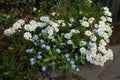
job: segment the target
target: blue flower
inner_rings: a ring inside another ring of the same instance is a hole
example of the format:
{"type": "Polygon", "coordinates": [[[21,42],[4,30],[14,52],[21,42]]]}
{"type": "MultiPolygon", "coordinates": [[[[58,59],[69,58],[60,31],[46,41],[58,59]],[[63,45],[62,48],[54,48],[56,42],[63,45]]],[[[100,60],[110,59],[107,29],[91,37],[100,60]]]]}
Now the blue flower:
{"type": "Polygon", "coordinates": [[[32,44],[37,45],[37,43],[35,42],[32,44]]]}
{"type": "Polygon", "coordinates": [[[88,62],[91,62],[89,63],[93,64],[93,60],[91,59],[89,59],[88,62]]]}
{"type": "Polygon", "coordinates": [[[35,62],[34,63],[34,58],[30,58],[30,63],[32,66],[35,62]]]}
{"type": "Polygon", "coordinates": [[[48,32],[48,28],[44,28],[46,29],[41,30],[41,33],[47,33],[48,32]]]}
{"type": "Polygon", "coordinates": [[[52,38],[51,42],[54,42],[55,40],[56,39],[52,38]]]}
{"type": "Polygon", "coordinates": [[[50,50],[50,46],[46,46],[46,50],[50,50]]]}
{"type": "Polygon", "coordinates": [[[94,47],[96,45],[94,43],[90,42],[89,45],[90,47],[94,47]]]}
{"type": "Polygon", "coordinates": [[[45,71],[46,69],[46,67],[44,66],[42,66],[42,71],[45,71]]]}
{"type": "Polygon", "coordinates": [[[76,53],[75,58],[77,61],[78,59],[78,55],[76,53]]]}
{"type": "Polygon", "coordinates": [[[70,62],[70,64],[74,65],[72,64],[76,63],[72,60],[70,62]]]}
{"type": "Polygon", "coordinates": [[[26,53],[32,53],[33,49],[32,51],[32,47],[31,49],[26,49],[26,53]]]}
{"type": "Polygon", "coordinates": [[[62,43],[59,44],[63,46],[65,45],[66,45],[66,44],[62,42],[62,43]]]}
{"type": "Polygon", "coordinates": [[[94,29],[94,32],[97,33],[98,33],[98,29],[94,29]]]}
{"type": "Polygon", "coordinates": [[[64,38],[69,39],[68,35],[64,35],[64,38]]]}
{"type": "Polygon", "coordinates": [[[40,55],[38,55],[37,58],[40,59],[43,57],[40,55]]]}
{"type": "Polygon", "coordinates": [[[67,52],[64,56],[67,58],[70,56],[67,52]]]}
{"type": "Polygon", "coordinates": [[[90,51],[86,51],[85,54],[86,55],[90,55],[92,53],[90,51]]]}
{"type": "Polygon", "coordinates": [[[39,55],[43,53],[41,52],[36,53],[39,55]]]}
{"type": "Polygon", "coordinates": [[[42,16],[40,19],[41,21],[45,23],[49,22],[49,17],[42,16]]]}
{"type": "Polygon", "coordinates": [[[30,58],[30,62],[33,62],[35,59],[34,58],[30,58]]]}
{"type": "Polygon", "coordinates": [[[56,50],[57,53],[61,53],[61,51],[58,47],[56,50]]]}
{"type": "Polygon", "coordinates": [[[42,43],[41,48],[45,48],[46,46],[47,45],[43,44],[42,43]]]}
{"type": "Polygon", "coordinates": [[[35,40],[39,39],[38,38],[38,35],[34,35],[33,38],[35,40]]]}
{"type": "Polygon", "coordinates": [[[76,72],[79,72],[81,70],[78,68],[76,68],[76,72]]]}
{"type": "Polygon", "coordinates": [[[44,42],[43,38],[42,40],[41,38],[40,43],[43,44],[44,42]]]}
{"type": "Polygon", "coordinates": [[[32,65],[34,65],[35,62],[33,61],[29,63],[32,65]]]}
{"type": "Polygon", "coordinates": [[[72,67],[73,71],[76,67],[76,65],[73,64],[72,67]]]}

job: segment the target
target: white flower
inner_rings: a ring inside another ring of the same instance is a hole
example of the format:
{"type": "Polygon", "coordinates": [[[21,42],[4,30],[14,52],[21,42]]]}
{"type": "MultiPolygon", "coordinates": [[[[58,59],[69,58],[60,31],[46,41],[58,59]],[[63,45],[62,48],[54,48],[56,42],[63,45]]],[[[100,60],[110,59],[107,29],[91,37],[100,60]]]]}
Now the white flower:
{"type": "Polygon", "coordinates": [[[88,30],[86,31],[85,32],[86,37],[87,36],[91,36],[92,34],[92,32],[88,30]]]}
{"type": "Polygon", "coordinates": [[[32,25],[36,24],[36,21],[35,20],[31,20],[30,23],[32,25]]]}
{"type": "Polygon", "coordinates": [[[82,46],[79,50],[81,54],[85,53],[86,51],[87,50],[83,47],[82,46]]]}
{"type": "Polygon", "coordinates": [[[105,16],[101,16],[100,19],[104,22],[108,21],[107,20],[105,16]]]}
{"type": "Polygon", "coordinates": [[[85,27],[89,27],[89,23],[86,21],[84,21],[80,24],[85,27]]]}
{"type": "Polygon", "coordinates": [[[40,19],[41,21],[46,23],[49,22],[49,17],[45,16],[44,16],[40,17],[40,19]]]}
{"type": "Polygon", "coordinates": [[[42,27],[46,26],[46,23],[38,22],[36,23],[38,27],[42,28],[42,27]]]}
{"type": "Polygon", "coordinates": [[[109,11],[104,11],[104,15],[108,16],[112,16],[112,13],[109,11]]]}
{"type": "Polygon", "coordinates": [[[68,40],[67,43],[68,44],[72,44],[72,40],[68,40]]]}
{"type": "Polygon", "coordinates": [[[91,25],[95,19],[92,17],[88,19],[88,21],[91,25]]]}
{"type": "Polygon", "coordinates": [[[54,16],[56,15],[56,12],[52,12],[51,15],[54,16]]]}
{"type": "Polygon", "coordinates": [[[25,23],[25,20],[21,19],[20,18],[17,22],[21,24],[22,25],[26,24],[25,23]]]}
{"type": "Polygon", "coordinates": [[[12,29],[14,28],[11,28],[4,30],[4,35],[10,36],[11,35],[16,32],[15,31],[15,30],[12,29]]]}
{"type": "Polygon", "coordinates": [[[71,18],[69,20],[71,23],[75,21],[73,20],[75,19],[71,18]]]}
{"type": "Polygon", "coordinates": [[[61,26],[65,27],[67,25],[64,23],[63,22],[61,26]]]}
{"type": "Polygon", "coordinates": [[[64,22],[64,20],[58,20],[57,22],[60,24],[64,22]]]}
{"type": "Polygon", "coordinates": [[[109,8],[107,7],[103,7],[103,8],[105,11],[109,11],[109,8]]]}
{"type": "Polygon", "coordinates": [[[113,60],[113,51],[110,49],[109,48],[106,55],[108,56],[106,57],[110,59],[108,60],[113,60]]]}
{"type": "Polygon", "coordinates": [[[30,32],[25,32],[24,35],[23,35],[26,40],[31,40],[32,38],[32,36],[30,32]]]}
{"type": "Polygon", "coordinates": [[[106,40],[101,39],[99,45],[107,46],[106,45],[108,44],[104,41],[106,40]]]}
{"type": "Polygon", "coordinates": [[[102,57],[104,57],[99,53],[98,53],[95,58],[94,63],[96,65],[98,65],[103,66],[105,62],[102,57]]]}
{"type": "Polygon", "coordinates": [[[106,50],[107,51],[105,47],[106,46],[101,45],[98,47],[98,51],[103,52],[101,53],[106,54],[106,50]]]}
{"type": "Polygon", "coordinates": [[[107,17],[107,21],[110,22],[112,22],[112,18],[111,17],[107,17]]]}
{"type": "Polygon", "coordinates": [[[68,23],[68,26],[71,27],[73,25],[70,23],[68,23]]]}
{"type": "Polygon", "coordinates": [[[17,22],[15,23],[14,23],[12,28],[15,30],[21,29],[21,24],[17,22]]]}
{"type": "Polygon", "coordinates": [[[94,35],[90,36],[90,38],[92,41],[96,41],[97,39],[98,38],[94,35]]]}
{"type": "Polygon", "coordinates": [[[26,24],[24,27],[24,29],[27,31],[31,31],[29,32],[34,31],[35,31],[36,27],[37,26],[33,26],[29,24],[26,24]]]}
{"type": "Polygon", "coordinates": [[[80,43],[79,46],[84,46],[88,43],[87,42],[83,40],[78,43],[80,43]]]}

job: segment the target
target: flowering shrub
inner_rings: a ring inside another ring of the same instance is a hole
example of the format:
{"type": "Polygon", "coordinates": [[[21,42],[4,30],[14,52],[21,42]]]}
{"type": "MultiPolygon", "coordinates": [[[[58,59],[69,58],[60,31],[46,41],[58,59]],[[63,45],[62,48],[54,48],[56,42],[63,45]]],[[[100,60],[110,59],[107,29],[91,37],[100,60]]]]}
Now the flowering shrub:
{"type": "MultiPolygon", "coordinates": [[[[99,8],[99,6],[96,10],[96,5],[92,4],[92,1],[88,0],[84,1],[77,1],[82,5],[71,4],[72,6],[66,10],[66,8],[64,9],[63,8],[51,13],[51,15],[47,16],[48,15],[42,16],[40,17],[40,21],[32,20],[28,23],[25,23],[25,20],[21,19],[15,22],[11,28],[5,30],[4,33],[5,35],[9,36],[18,32],[20,32],[26,40],[28,40],[32,42],[32,47],[28,47],[28,49],[26,49],[26,54],[31,55],[30,62],[31,66],[36,66],[40,67],[41,71],[46,71],[46,69],[50,67],[54,70],[54,69],[58,68],[62,70],[72,71],[72,72],[76,71],[80,71],[80,65],[85,64],[85,62],[88,62],[92,64],[97,65],[103,66],[106,61],[109,60],[113,60],[113,55],[112,50],[106,47],[109,42],[109,37],[111,36],[112,32],[112,28],[111,21],[112,23],[111,15],[112,15],[108,8],[106,7],[99,8]],[[99,11],[99,14],[96,13],[96,11],[99,11]],[[68,10],[71,12],[66,13],[67,11],[68,10]],[[63,14],[63,11],[60,10],[65,10],[63,14]]],[[[54,11],[55,7],[61,6],[59,5],[58,5],[53,8],[54,11]]]]}

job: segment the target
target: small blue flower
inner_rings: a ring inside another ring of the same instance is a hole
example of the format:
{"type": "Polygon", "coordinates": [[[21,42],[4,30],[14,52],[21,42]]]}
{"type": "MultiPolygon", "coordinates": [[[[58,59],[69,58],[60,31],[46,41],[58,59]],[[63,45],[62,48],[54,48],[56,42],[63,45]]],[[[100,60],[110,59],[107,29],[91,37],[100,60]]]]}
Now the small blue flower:
{"type": "Polygon", "coordinates": [[[90,55],[92,53],[90,51],[86,51],[85,54],[86,55],[90,55]]]}
{"type": "Polygon", "coordinates": [[[56,39],[52,38],[51,42],[54,42],[55,40],[56,39]]]}
{"type": "Polygon", "coordinates": [[[43,53],[41,52],[36,53],[39,55],[43,53]]]}
{"type": "Polygon", "coordinates": [[[78,60],[78,55],[75,55],[75,59],[78,60]]]}
{"type": "Polygon", "coordinates": [[[66,44],[62,42],[62,43],[59,44],[63,46],[65,45],[66,45],[66,44]]]}
{"type": "Polygon", "coordinates": [[[64,35],[64,38],[68,39],[70,38],[66,35],[64,35]]]}
{"type": "Polygon", "coordinates": [[[39,19],[45,23],[49,22],[49,17],[48,17],[43,16],[39,19]]]}
{"type": "Polygon", "coordinates": [[[91,59],[87,61],[90,62],[92,64],[93,64],[93,60],[91,59]]]}
{"type": "Polygon", "coordinates": [[[37,45],[37,43],[35,42],[32,44],[37,45]]]}
{"type": "Polygon", "coordinates": [[[44,28],[46,29],[41,30],[41,33],[47,33],[48,32],[48,28],[44,28]]]}
{"type": "Polygon", "coordinates": [[[30,58],[30,63],[32,66],[35,62],[34,63],[34,58],[30,58]]]}
{"type": "Polygon", "coordinates": [[[33,49],[32,51],[32,47],[31,49],[26,49],[26,53],[32,53],[33,49]]]}
{"type": "Polygon", "coordinates": [[[76,67],[76,65],[73,64],[72,67],[73,71],[76,67]]]}
{"type": "Polygon", "coordinates": [[[78,68],[76,68],[76,72],[79,72],[81,70],[78,68]]]}
{"type": "Polygon", "coordinates": [[[46,46],[47,45],[43,44],[42,43],[41,48],[45,48],[46,46]]]}
{"type": "Polygon", "coordinates": [[[50,46],[46,46],[46,50],[50,50],[50,46]]]}
{"type": "Polygon", "coordinates": [[[41,38],[40,43],[43,44],[44,42],[43,38],[42,40],[41,38]]]}
{"type": "Polygon", "coordinates": [[[56,50],[56,51],[58,54],[62,52],[61,51],[58,47],[56,50]]]}
{"type": "Polygon", "coordinates": [[[44,66],[42,66],[42,71],[45,71],[46,69],[46,67],[44,66]]]}
{"type": "Polygon", "coordinates": [[[33,61],[29,63],[32,65],[34,65],[35,62],[33,61]]]}
{"type": "Polygon", "coordinates": [[[97,33],[98,33],[98,29],[94,29],[94,32],[97,33]]]}
{"type": "Polygon", "coordinates": [[[35,59],[34,58],[30,58],[30,62],[33,62],[35,59]]]}
{"type": "Polygon", "coordinates": [[[94,43],[90,42],[89,45],[90,47],[94,47],[96,45],[94,43]]]}
{"type": "Polygon", "coordinates": [[[34,35],[33,38],[35,40],[39,39],[38,38],[38,35],[34,35]]]}
{"type": "Polygon", "coordinates": [[[74,65],[72,64],[76,63],[72,60],[70,62],[70,64],[74,65]]]}
{"type": "Polygon", "coordinates": [[[40,59],[43,57],[40,55],[38,55],[37,58],[40,59]]]}
{"type": "Polygon", "coordinates": [[[70,56],[67,52],[64,56],[67,58],[70,56]]]}

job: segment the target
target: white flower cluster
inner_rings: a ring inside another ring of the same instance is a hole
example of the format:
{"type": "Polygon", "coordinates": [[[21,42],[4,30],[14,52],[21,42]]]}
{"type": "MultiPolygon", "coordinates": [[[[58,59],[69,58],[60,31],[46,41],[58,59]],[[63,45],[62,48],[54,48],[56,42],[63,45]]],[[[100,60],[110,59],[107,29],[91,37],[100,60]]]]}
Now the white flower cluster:
{"type": "Polygon", "coordinates": [[[88,25],[93,24],[94,26],[94,30],[90,31],[92,30],[86,30],[85,33],[86,38],[87,36],[90,37],[90,38],[92,42],[89,42],[89,46],[91,47],[88,48],[83,47],[88,44],[87,43],[86,41],[80,41],[80,44],[81,48],[79,49],[80,53],[84,53],[86,56],[86,60],[92,64],[99,65],[103,66],[106,61],[109,60],[113,60],[113,53],[111,49],[107,49],[106,46],[108,42],[109,44],[109,38],[112,34],[112,27],[110,23],[112,22],[112,19],[110,18],[111,14],[112,13],[108,11],[110,10],[106,7],[102,8],[104,9],[104,15],[106,16],[101,16],[101,18],[99,19],[101,19],[98,24],[94,24],[93,21],[94,23],[94,18],[86,19],[88,18],[83,18],[83,20],[80,20],[81,25],[84,27],[91,27],[88,25]],[[98,39],[97,41],[97,37],[100,37],[99,41],[98,39]]]}
{"type": "Polygon", "coordinates": [[[18,30],[21,29],[25,22],[23,19],[21,19],[19,20],[14,23],[12,28],[7,28],[9,29],[4,30],[4,34],[8,36],[12,35],[13,34],[18,30]]]}

